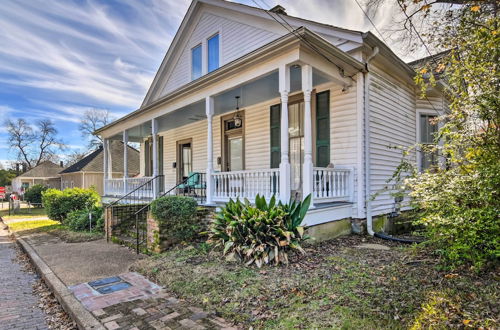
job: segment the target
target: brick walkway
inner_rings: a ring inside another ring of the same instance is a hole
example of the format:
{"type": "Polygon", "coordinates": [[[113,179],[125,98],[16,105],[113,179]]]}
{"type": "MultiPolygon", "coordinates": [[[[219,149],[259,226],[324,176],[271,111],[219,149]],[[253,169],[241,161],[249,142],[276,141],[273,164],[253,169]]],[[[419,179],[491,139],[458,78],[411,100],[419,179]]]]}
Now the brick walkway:
{"type": "MultiPolygon", "coordinates": [[[[200,329],[236,329],[223,319],[207,313],[200,309],[170,296],[159,286],[151,282],[139,274],[132,272],[118,275],[120,279],[131,285],[130,287],[107,294],[101,294],[88,283],[83,283],[69,287],[77,299],[84,305],[86,309],[92,312],[107,329],[200,329]]],[[[116,276],[114,280],[116,284],[116,276]]]]}
{"type": "Polygon", "coordinates": [[[162,297],[120,303],[106,308],[93,311],[94,314],[106,328],[110,330],[119,329],[137,330],[150,329],[191,329],[195,330],[210,329],[235,330],[237,329],[223,319],[206,313],[202,309],[190,306],[184,302],[174,298],[162,297]]]}
{"type": "Polygon", "coordinates": [[[13,245],[15,244],[9,237],[1,222],[0,223],[0,329],[48,329],[45,319],[45,315],[40,308],[37,307],[38,301],[38,297],[33,294],[32,289],[32,284],[36,279],[36,275],[24,272],[19,264],[14,261],[16,255],[16,251],[13,245]]]}

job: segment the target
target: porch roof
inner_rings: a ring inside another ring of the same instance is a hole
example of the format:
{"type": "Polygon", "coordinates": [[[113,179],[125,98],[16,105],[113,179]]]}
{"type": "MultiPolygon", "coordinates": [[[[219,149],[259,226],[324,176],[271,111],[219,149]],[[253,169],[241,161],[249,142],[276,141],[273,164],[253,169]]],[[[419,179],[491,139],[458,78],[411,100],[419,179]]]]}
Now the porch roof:
{"type": "Polygon", "coordinates": [[[326,40],[316,33],[306,28],[302,27],[273,41],[195,80],[162,97],[155,101],[130,113],[127,115],[95,131],[94,134],[101,134],[106,131],[119,124],[132,119],[137,116],[153,110],[164,104],[181,98],[225,77],[229,76],[236,73],[241,69],[242,65],[253,63],[280,50],[292,45],[301,46],[307,48],[313,48],[329,61],[342,68],[345,76],[348,77],[365,70],[365,65],[350,55],[344,52],[326,40]]]}

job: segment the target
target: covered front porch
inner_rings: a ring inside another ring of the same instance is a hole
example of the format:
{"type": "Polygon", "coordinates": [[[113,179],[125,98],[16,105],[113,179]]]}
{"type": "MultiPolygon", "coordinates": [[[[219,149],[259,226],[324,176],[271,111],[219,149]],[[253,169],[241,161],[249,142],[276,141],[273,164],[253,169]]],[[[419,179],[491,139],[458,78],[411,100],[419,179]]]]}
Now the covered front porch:
{"type": "MultiPolygon", "coordinates": [[[[125,145],[132,144],[141,150],[141,174],[137,177],[112,178],[105,173],[105,197],[126,200],[131,194],[148,201],[166,194],[180,194],[193,196],[204,204],[213,205],[237,198],[253,200],[257,194],[270,198],[275,196],[285,203],[291,198],[301,199],[311,193],[314,207],[326,203],[354,203],[356,198],[356,177],[357,153],[351,142],[334,138],[333,126],[337,125],[331,109],[336,103],[356,115],[356,80],[342,72],[335,65],[298,44],[265,61],[242,67],[220,79],[170,102],[168,106],[160,105],[148,114],[137,114],[140,120],[131,120],[108,132],[104,145],[105,150],[110,140],[121,140],[125,145]],[[354,99],[354,104],[345,104],[344,99],[354,99]]],[[[109,169],[111,159],[106,151],[105,169],[109,169]]],[[[349,123],[342,126],[351,129],[353,124],[349,123]]],[[[344,120],[345,115],[341,114],[337,118],[344,120]]],[[[123,159],[127,159],[125,147],[123,159]]]]}

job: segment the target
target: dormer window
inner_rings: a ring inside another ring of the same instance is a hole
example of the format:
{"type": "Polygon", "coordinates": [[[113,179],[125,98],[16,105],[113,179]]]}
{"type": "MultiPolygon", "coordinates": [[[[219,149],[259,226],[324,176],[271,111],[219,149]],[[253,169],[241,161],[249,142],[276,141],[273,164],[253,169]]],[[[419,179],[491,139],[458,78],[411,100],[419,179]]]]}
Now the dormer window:
{"type": "Polygon", "coordinates": [[[214,71],[215,70],[219,68],[219,34],[217,34],[212,36],[212,37],[208,39],[207,44],[208,52],[207,50],[208,62],[208,72],[214,71]]]}
{"type": "Polygon", "coordinates": [[[191,61],[192,63],[191,68],[192,80],[194,80],[202,76],[202,46],[201,44],[191,49],[191,61]]]}

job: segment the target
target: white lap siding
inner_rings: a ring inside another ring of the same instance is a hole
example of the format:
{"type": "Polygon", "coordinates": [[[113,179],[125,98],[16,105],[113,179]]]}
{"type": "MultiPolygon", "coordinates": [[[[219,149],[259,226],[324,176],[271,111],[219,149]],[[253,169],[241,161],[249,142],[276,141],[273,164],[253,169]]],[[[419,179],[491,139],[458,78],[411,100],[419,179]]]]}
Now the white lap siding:
{"type": "Polygon", "coordinates": [[[206,161],[207,157],[207,127],[206,120],[199,121],[160,133],[163,138],[163,142],[165,186],[167,190],[171,188],[177,184],[177,169],[173,168],[172,164],[177,161],[177,142],[183,140],[192,139],[192,170],[195,171],[205,172],[207,165],[206,161]]]}
{"type": "MultiPolygon", "coordinates": [[[[394,79],[382,71],[376,70],[369,73],[370,77],[369,93],[370,123],[370,185],[371,195],[378,194],[372,202],[372,215],[386,214],[394,210],[394,198],[390,193],[394,192],[392,185],[388,186],[389,192],[384,189],[387,185],[386,181],[392,176],[403,158],[401,149],[413,145],[416,141],[416,112],[414,84],[409,81],[405,82],[394,79]]],[[[413,153],[410,159],[414,162],[415,158],[413,153]]],[[[405,197],[405,204],[409,198],[405,197]]]]}
{"type": "MultiPolygon", "coordinates": [[[[357,208],[356,198],[357,194],[357,148],[358,138],[356,112],[356,85],[352,86],[343,92],[341,86],[331,84],[323,87],[321,85],[317,90],[318,93],[328,89],[330,90],[330,162],[334,165],[349,166],[355,168],[353,191],[354,196],[353,211],[357,208]]],[[[316,141],[314,136],[313,141],[316,141]]]]}

